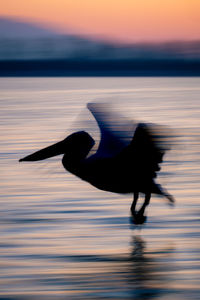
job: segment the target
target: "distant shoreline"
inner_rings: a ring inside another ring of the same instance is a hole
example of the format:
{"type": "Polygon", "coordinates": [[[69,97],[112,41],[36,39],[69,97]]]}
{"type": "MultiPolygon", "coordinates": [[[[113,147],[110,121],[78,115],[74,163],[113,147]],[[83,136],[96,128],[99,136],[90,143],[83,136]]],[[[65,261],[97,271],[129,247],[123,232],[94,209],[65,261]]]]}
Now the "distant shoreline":
{"type": "Polygon", "coordinates": [[[147,60],[143,59],[139,60],[77,60],[60,60],[14,60],[0,61],[0,77],[65,77],[75,77],[82,76],[88,77],[92,76],[101,77],[111,76],[115,77],[126,76],[150,76],[154,77],[165,76],[184,76],[182,77],[191,76],[200,76],[200,60],[185,59],[165,59],[163,60],[159,59],[147,60]]]}

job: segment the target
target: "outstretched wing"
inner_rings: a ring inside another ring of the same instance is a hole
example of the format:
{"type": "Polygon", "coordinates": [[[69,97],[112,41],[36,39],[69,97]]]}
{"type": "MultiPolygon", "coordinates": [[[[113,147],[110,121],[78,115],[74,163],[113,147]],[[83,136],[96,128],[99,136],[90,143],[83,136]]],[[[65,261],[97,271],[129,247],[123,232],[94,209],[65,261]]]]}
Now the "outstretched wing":
{"type": "Polygon", "coordinates": [[[166,151],[170,149],[170,131],[168,127],[150,123],[135,123],[134,121],[122,116],[118,112],[111,108],[111,105],[107,104],[93,103],[89,103],[87,106],[90,111],[96,120],[101,133],[101,137],[98,149],[95,155],[101,157],[112,157],[118,154],[122,153],[121,157],[123,157],[122,161],[126,162],[126,165],[131,162],[141,174],[147,174],[150,176],[155,177],[155,173],[160,170],[159,164],[163,161],[163,157],[166,151]]]}
{"type": "Polygon", "coordinates": [[[135,129],[137,125],[131,120],[122,116],[116,111],[112,109],[110,104],[90,103],[87,106],[89,110],[92,114],[97,122],[99,127],[101,136],[99,146],[97,150],[96,155],[103,157],[111,157],[121,152],[123,148],[129,145],[133,137],[135,129]]]}

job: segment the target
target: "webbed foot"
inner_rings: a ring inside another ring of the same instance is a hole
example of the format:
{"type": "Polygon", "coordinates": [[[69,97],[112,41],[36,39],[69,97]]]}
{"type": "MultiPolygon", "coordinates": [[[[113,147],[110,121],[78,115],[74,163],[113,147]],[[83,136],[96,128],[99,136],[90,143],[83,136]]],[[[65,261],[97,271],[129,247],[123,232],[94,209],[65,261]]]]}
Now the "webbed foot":
{"type": "Polygon", "coordinates": [[[147,220],[147,216],[145,216],[141,213],[140,212],[136,212],[132,214],[132,222],[137,225],[144,224],[147,220]]]}

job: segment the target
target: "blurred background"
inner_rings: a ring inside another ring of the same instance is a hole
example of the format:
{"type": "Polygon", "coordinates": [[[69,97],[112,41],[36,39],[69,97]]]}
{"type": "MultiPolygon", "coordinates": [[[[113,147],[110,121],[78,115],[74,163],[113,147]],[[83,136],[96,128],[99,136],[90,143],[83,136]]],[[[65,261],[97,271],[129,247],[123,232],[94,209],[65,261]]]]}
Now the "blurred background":
{"type": "Polygon", "coordinates": [[[90,0],[83,1],[79,0],[73,1],[37,1],[9,0],[1,5],[0,18],[0,75],[35,75],[53,76],[60,75],[110,75],[115,76],[128,75],[155,75],[159,76],[166,75],[183,76],[190,75],[200,75],[200,29],[199,18],[200,5],[198,0],[184,1],[179,0],[162,3],[156,0],[146,1],[133,1],[127,0],[123,1],[98,1],[94,2],[90,0]]]}

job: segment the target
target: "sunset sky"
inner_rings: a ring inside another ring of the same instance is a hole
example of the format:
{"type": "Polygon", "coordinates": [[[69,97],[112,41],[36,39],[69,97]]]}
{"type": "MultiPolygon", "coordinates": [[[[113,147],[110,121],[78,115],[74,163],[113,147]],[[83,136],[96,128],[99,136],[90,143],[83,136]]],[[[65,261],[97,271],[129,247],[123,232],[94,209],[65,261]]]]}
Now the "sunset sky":
{"type": "Polygon", "coordinates": [[[7,17],[23,18],[24,20],[35,21],[50,26],[63,33],[76,33],[112,40],[123,42],[132,42],[155,41],[157,42],[169,40],[191,40],[200,39],[200,0],[167,0],[163,1],[159,0],[27,0],[7,0],[1,2],[0,16],[7,17]]]}

